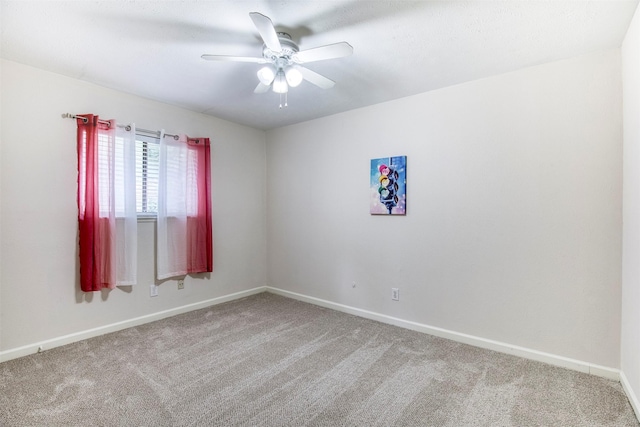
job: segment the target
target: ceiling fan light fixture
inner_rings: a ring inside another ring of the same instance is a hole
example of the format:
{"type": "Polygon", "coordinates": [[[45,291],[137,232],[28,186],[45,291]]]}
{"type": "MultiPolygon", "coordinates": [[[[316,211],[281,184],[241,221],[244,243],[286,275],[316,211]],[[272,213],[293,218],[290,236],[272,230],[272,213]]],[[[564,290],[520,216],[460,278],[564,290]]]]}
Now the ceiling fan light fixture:
{"type": "Polygon", "coordinates": [[[286,80],[289,86],[294,87],[295,87],[299,86],[303,79],[301,72],[297,69],[293,67],[288,67],[285,72],[286,80]]]}
{"type": "Polygon", "coordinates": [[[277,32],[270,18],[258,12],[251,12],[249,15],[263,42],[262,57],[254,57],[204,54],[200,57],[206,60],[240,62],[263,64],[257,72],[257,76],[260,82],[255,88],[253,92],[257,94],[265,93],[271,88],[274,92],[279,94],[282,108],[282,98],[285,97],[284,106],[287,107],[287,95],[290,87],[297,87],[304,80],[323,89],[328,89],[334,86],[334,81],[303,66],[306,63],[349,56],[353,53],[353,48],[348,42],[339,42],[300,51],[298,44],[294,42],[290,34],[283,32],[277,32]]]}
{"type": "Polygon", "coordinates": [[[258,78],[261,83],[268,86],[272,83],[275,77],[275,74],[273,68],[269,66],[264,66],[266,67],[261,68],[257,73],[258,78]]]}
{"type": "Polygon", "coordinates": [[[279,70],[275,77],[273,81],[273,92],[282,94],[283,93],[287,93],[288,91],[288,86],[286,78],[284,72],[281,70],[279,70]]]}

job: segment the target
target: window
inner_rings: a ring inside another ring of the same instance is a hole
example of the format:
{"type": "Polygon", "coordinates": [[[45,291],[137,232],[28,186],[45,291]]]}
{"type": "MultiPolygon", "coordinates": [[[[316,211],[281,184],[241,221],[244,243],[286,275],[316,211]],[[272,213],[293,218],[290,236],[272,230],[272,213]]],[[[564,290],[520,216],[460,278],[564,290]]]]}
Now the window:
{"type": "Polygon", "coordinates": [[[136,209],[138,216],[156,216],[158,207],[159,145],[159,138],[137,134],[136,137],[136,209]]]}
{"type": "Polygon", "coordinates": [[[96,115],[87,115],[86,120],[77,120],[78,174],[78,211],[81,289],[85,291],[99,290],[105,287],[113,288],[119,284],[131,284],[136,282],[137,218],[156,217],[156,278],[163,279],[187,274],[213,271],[213,259],[210,178],[211,158],[209,138],[189,138],[185,135],[174,136],[173,140],[162,140],[163,132],[157,134],[147,131],[133,132],[133,126],[114,126],[114,121],[100,121],[96,115]]]}

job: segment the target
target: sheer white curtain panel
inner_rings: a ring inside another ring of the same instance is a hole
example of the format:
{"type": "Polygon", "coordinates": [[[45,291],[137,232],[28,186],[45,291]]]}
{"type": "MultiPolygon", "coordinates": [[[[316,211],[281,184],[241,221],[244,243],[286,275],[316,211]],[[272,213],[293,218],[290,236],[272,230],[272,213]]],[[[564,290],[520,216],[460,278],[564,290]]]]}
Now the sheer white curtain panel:
{"type": "Polygon", "coordinates": [[[180,135],[178,140],[164,137],[164,130],[160,130],[159,168],[157,230],[157,278],[160,280],[188,274],[187,263],[187,198],[188,190],[187,185],[188,153],[185,135],[180,135]]]}
{"type": "Polygon", "coordinates": [[[157,276],[158,280],[194,273],[213,272],[213,256],[210,170],[211,166],[210,143],[209,138],[189,138],[185,135],[179,135],[177,139],[164,137],[164,131],[161,131],[159,157],[158,211],[157,224],[157,276]]]}
{"type": "Polygon", "coordinates": [[[115,252],[117,286],[134,285],[137,280],[137,223],[136,200],[136,154],[135,150],[136,138],[135,123],[125,128],[117,127],[116,131],[115,152],[114,195],[115,205],[113,211],[115,211],[116,236],[114,248],[115,252]]]}

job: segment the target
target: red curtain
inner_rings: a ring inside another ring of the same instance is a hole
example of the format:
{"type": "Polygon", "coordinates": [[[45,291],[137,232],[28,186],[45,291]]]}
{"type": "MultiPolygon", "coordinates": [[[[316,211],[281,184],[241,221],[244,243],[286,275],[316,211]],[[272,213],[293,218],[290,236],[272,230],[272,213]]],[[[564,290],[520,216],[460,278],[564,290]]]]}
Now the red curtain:
{"type": "Polygon", "coordinates": [[[212,222],[211,217],[211,163],[210,142],[208,138],[189,138],[185,135],[180,135],[177,139],[165,137],[161,131],[159,160],[158,211],[157,221],[156,272],[159,280],[180,276],[191,273],[213,272],[212,222]]]}
{"type": "Polygon", "coordinates": [[[190,213],[187,217],[187,273],[213,272],[212,218],[211,211],[211,171],[210,142],[209,138],[188,138],[189,151],[195,151],[196,155],[197,207],[197,212],[195,216],[190,213]]]}
{"type": "Polygon", "coordinates": [[[78,206],[80,275],[81,289],[86,292],[97,291],[103,288],[115,288],[115,281],[113,263],[113,244],[115,228],[115,218],[107,214],[101,216],[100,201],[100,168],[99,155],[101,138],[113,138],[115,125],[113,122],[99,120],[97,115],[86,114],[78,117],[77,122],[78,186],[77,202],[78,206]]]}

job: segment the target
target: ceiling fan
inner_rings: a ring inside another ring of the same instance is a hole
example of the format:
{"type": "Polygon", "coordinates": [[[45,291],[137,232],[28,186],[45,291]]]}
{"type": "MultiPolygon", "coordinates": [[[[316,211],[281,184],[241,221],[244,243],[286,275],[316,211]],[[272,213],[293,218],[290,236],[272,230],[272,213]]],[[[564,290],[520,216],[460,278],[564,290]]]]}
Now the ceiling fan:
{"type": "Polygon", "coordinates": [[[205,54],[200,57],[206,60],[242,62],[265,64],[257,73],[259,81],[254,93],[263,93],[272,88],[273,92],[286,95],[290,87],[297,87],[303,79],[321,88],[326,89],[333,87],[336,82],[301,65],[312,62],[349,56],[353,51],[352,46],[346,41],[304,50],[300,50],[289,34],[276,31],[270,18],[257,12],[250,12],[250,16],[264,43],[262,57],[249,57],[205,54]]]}

